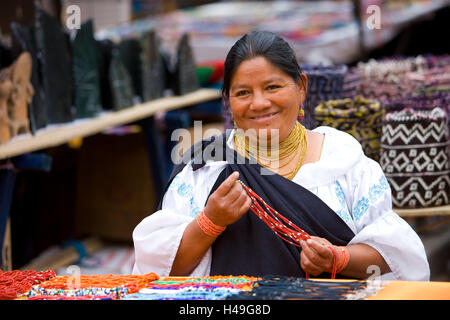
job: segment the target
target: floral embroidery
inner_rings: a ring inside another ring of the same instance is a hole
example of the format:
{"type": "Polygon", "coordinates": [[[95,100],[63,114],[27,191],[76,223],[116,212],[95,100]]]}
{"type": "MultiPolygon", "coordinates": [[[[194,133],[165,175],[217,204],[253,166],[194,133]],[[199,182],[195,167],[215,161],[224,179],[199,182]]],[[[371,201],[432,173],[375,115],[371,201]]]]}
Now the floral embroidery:
{"type": "Polygon", "coordinates": [[[373,185],[369,190],[369,198],[371,202],[375,202],[378,198],[380,198],[384,191],[383,187],[380,185],[373,185]]]}
{"type": "Polygon", "coordinates": [[[183,183],[178,187],[177,192],[180,196],[190,198],[193,196],[193,188],[191,185],[187,185],[184,183],[183,183]]]}
{"type": "Polygon", "coordinates": [[[342,209],[337,210],[336,213],[343,221],[348,222],[352,219],[351,218],[346,204],[345,197],[345,195],[343,191],[341,186],[338,181],[335,181],[335,192],[338,198],[341,208],[342,209]]]}
{"type": "Polygon", "coordinates": [[[385,176],[383,175],[382,175],[379,180],[380,185],[381,185],[384,190],[388,190],[390,187],[388,182],[385,176]]]}
{"type": "Polygon", "coordinates": [[[182,182],[182,178],[178,175],[176,175],[173,179],[169,187],[170,190],[174,190],[178,189],[182,182]]]}
{"type": "Polygon", "coordinates": [[[201,211],[201,209],[196,206],[192,208],[191,207],[190,215],[195,218],[201,211]]]}
{"type": "Polygon", "coordinates": [[[184,198],[186,198],[189,204],[189,207],[187,207],[189,216],[196,217],[197,215],[201,210],[196,203],[194,199],[194,192],[192,185],[189,185],[183,182],[182,183],[182,178],[178,176],[175,176],[172,181],[169,187],[170,190],[174,190],[178,195],[184,198]]]}
{"type": "Polygon", "coordinates": [[[369,189],[368,198],[362,197],[357,203],[353,211],[353,215],[357,221],[360,219],[368,209],[371,204],[373,204],[380,199],[387,189],[389,191],[389,185],[385,176],[384,175],[379,178],[378,184],[372,185],[369,189]]]}
{"type": "Polygon", "coordinates": [[[369,207],[369,199],[365,198],[367,197],[362,197],[357,203],[357,204],[353,211],[353,215],[357,221],[358,220],[359,220],[364,213],[366,212],[369,207]]]}
{"type": "Polygon", "coordinates": [[[195,201],[192,195],[189,201],[190,205],[190,216],[194,217],[195,218],[201,210],[200,209],[195,202],[195,201]]]}

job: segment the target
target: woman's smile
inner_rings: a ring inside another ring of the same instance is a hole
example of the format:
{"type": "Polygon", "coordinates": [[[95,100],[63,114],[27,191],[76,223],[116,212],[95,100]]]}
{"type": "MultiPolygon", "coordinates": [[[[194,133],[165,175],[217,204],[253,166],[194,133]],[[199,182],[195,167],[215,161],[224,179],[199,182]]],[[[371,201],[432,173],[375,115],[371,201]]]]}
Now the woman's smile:
{"type": "Polygon", "coordinates": [[[262,129],[266,129],[270,131],[275,130],[279,131],[279,138],[282,140],[288,136],[297,120],[299,107],[304,95],[304,91],[303,86],[296,82],[287,74],[263,57],[259,56],[243,61],[236,70],[231,80],[230,99],[230,106],[232,110],[234,120],[237,127],[245,131],[252,129],[258,130],[262,129]]]}
{"type": "Polygon", "coordinates": [[[259,124],[264,124],[264,123],[272,121],[279,113],[280,112],[271,112],[273,113],[268,113],[261,115],[254,116],[250,117],[251,120],[259,124]]]}

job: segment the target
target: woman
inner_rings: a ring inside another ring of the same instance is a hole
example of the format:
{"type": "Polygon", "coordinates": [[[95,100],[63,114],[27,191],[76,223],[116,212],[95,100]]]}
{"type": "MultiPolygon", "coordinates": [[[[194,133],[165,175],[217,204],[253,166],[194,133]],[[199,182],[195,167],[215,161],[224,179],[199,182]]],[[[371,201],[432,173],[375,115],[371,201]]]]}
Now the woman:
{"type": "MultiPolygon", "coordinates": [[[[417,235],[408,224],[392,211],[390,188],[378,163],[365,156],[359,143],[350,135],[328,127],[319,127],[309,132],[297,121],[307,90],[307,78],[300,70],[292,49],[284,40],[270,32],[252,32],[238,40],[226,57],[223,90],[224,101],[230,105],[236,129],[225,137],[224,154],[209,161],[196,162],[194,157],[186,166],[179,166],[170,182],[158,211],[143,220],[133,232],[136,262],[133,273],[154,272],[162,276],[175,275],[252,275],[276,274],[303,277],[308,274],[315,277],[329,277],[335,266],[339,277],[368,278],[375,269],[390,279],[429,280],[429,268],[423,245],[417,235]],[[311,236],[308,241],[300,241],[300,247],[291,244],[282,239],[250,210],[252,201],[241,183],[249,187],[269,205],[311,236]],[[255,143],[262,148],[254,149],[255,143]]],[[[213,141],[220,142],[222,138],[217,136],[213,141]]]]}

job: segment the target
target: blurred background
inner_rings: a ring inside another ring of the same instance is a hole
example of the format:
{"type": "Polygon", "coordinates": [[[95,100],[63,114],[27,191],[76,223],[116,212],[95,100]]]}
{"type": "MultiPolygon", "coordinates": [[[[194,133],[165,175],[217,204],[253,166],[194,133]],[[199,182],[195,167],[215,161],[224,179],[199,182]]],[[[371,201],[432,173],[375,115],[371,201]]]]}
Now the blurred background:
{"type": "MultiPolygon", "coordinates": [[[[229,49],[242,35],[253,30],[270,30],[284,37],[295,50],[299,63],[310,80],[304,125],[311,129],[320,125],[330,125],[353,134],[362,144],[367,155],[380,163],[391,185],[394,209],[414,228],[424,242],[431,268],[431,280],[449,281],[450,275],[450,186],[448,116],[450,96],[449,42],[450,0],[231,1],[175,0],[19,0],[0,3],[0,226],[1,269],[54,269],[59,274],[66,274],[67,266],[77,264],[84,274],[114,273],[131,274],[134,258],[132,233],[135,226],[155,209],[172,168],[171,153],[177,141],[171,141],[171,133],[180,127],[193,131],[194,121],[202,121],[203,131],[220,132],[232,127],[229,109],[222,103],[220,94],[224,60],[229,49]],[[420,152],[436,145],[440,146],[429,155],[389,156],[393,145],[409,149],[405,137],[388,139],[382,135],[405,117],[404,109],[411,125],[415,121],[424,128],[429,124],[438,128],[432,138],[424,136],[414,143],[420,152]],[[427,172],[423,181],[409,183],[407,178],[418,172],[427,172]],[[405,169],[407,161],[417,163],[417,168],[405,169]],[[331,110],[341,110],[339,120],[331,110]]],[[[182,151],[204,136],[200,135],[189,141],[182,141],[182,151]]]]}

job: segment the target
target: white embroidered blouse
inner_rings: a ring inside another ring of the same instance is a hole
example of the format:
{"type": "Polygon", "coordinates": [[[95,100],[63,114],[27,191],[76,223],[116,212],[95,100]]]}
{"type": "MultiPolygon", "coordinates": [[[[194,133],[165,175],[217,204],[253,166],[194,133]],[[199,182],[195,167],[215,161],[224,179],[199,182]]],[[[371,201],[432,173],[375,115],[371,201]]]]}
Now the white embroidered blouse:
{"type": "MultiPolygon", "coordinates": [[[[429,280],[430,270],[423,244],[414,230],[392,210],[391,190],[382,170],[377,162],[365,156],[359,142],[349,134],[329,127],[317,127],[314,131],[325,135],[323,149],[319,161],[303,165],[293,180],[316,195],[330,207],[348,225],[355,235],[349,244],[364,243],[374,248],[382,255],[392,272],[382,276],[382,279],[415,280],[429,280]]],[[[207,198],[217,178],[226,165],[225,161],[212,161],[194,172],[189,164],[174,178],[163,198],[162,209],[148,216],[140,222],[133,232],[133,238],[135,250],[135,264],[132,273],[139,274],[153,272],[161,276],[168,276],[186,226],[191,222],[204,207],[207,198]]],[[[210,248],[196,268],[192,271],[191,276],[202,276],[209,275],[212,255],[210,248]]],[[[228,146],[233,147],[234,131],[227,141],[228,146]]]]}

